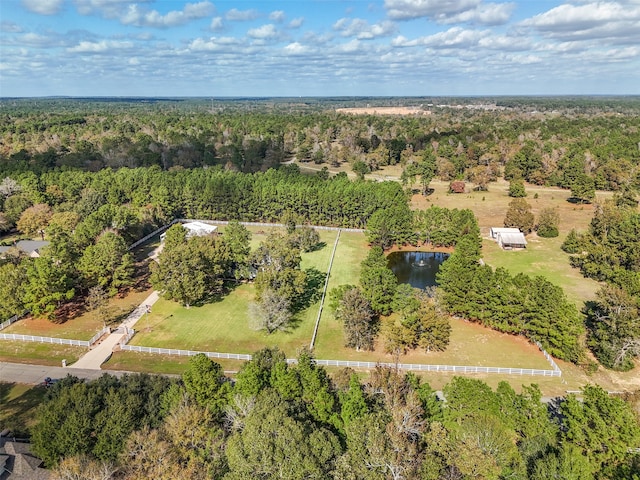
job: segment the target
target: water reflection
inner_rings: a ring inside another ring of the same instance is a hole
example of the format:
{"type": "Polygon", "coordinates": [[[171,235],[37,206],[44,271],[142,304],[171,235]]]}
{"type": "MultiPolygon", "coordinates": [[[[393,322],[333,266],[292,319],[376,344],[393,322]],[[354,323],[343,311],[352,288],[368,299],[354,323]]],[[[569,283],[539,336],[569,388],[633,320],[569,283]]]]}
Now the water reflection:
{"type": "Polygon", "coordinates": [[[427,252],[405,251],[403,252],[392,252],[387,256],[388,264],[391,269],[394,273],[399,283],[407,283],[416,288],[422,289],[436,285],[436,275],[440,266],[450,255],[446,253],[436,252],[427,252]]]}

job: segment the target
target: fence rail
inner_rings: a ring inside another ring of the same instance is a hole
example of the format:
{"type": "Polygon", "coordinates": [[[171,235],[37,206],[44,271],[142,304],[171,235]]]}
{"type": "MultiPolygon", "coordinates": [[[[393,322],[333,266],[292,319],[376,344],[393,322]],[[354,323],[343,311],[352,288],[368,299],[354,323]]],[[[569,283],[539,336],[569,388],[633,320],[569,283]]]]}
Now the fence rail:
{"type": "MultiPolygon", "coordinates": [[[[523,368],[468,366],[409,364],[403,364],[357,361],[316,359],[315,364],[323,366],[330,366],[372,369],[381,366],[410,371],[467,373],[485,373],[555,377],[561,376],[561,370],[528,369],[523,368]]],[[[128,335],[122,340],[120,346],[123,351],[130,351],[157,354],[185,356],[193,356],[199,354],[204,354],[210,358],[229,359],[249,361],[253,358],[251,354],[241,354],[185,350],[126,345],[136,332],[130,331],[128,335]]],[[[297,363],[297,359],[287,359],[287,363],[297,363]]]]}
{"type": "Polygon", "coordinates": [[[98,332],[88,341],[90,346],[91,345],[92,345],[101,338],[104,334],[111,333],[111,328],[109,327],[104,327],[103,329],[98,332]]]}
{"type": "Polygon", "coordinates": [[[169,223],[159,228],[130,245],[128,248],[129,251],[133,249],[147,241],[147,240],[169,228],[180,220],[176,219],[169,223]]]}
{"type": "Polygon", "coordinates": [[[158,354],[184,356],[194,356],[200,354],[204,354],[211,358],[230,359],[248,361],[252,359],[252,355],[246,354],[223,353],[215,352],[208,352],[185,350],[160,348],[128,345],[121,343],[121,349],[124,351],[129,351],[158,354]]]}
{"type": "MultiPolygon", "coordinates": [[[[397,368],[401,370],[414,371],[441,372],[466,373],[490,373],[516,375],[527,375],[557,377],[561,376],[561,372],[555,370],[533,369],[502,367],[464,366],[442,365],[414,364],[397,364],[397,368]]],[[[380,366],[396,368],[396,363],[384,363],[338,360],[323,360],[319,359],[315,360],[316,364],[324,366],[330,366],[360,368],[371,369],[380,366]]]]}
{"type": "Polygon", "coordinates": [[[48,337],[14,334],[0,334],[0,339],[10,340],[14,340],[30,342],[48,343],[55,344],[61,344],[68,345],[89,347],[90,345],[89,341],[83,340],[66,339],[62,338],[48,337]]]}
{"type": "Polygon", "coordinates": [[[18,315],[16,314],[4,322],[0,323],[0,331],[6,328],[12,324],[13,323],[14,323],[22,317],[22,315],[18,315]]]}
{"type": "Polygon", "coordinates": [[[338,231],[336,238],[329,263],[328,270],[326,275],[318,312],[310,345],[310,349],[314,348],[320,321],[322,314],[325,300],[332,267],[336,251],[340,236],[341,230],[338,231]]]}
{"type": "Polygon", "coordinates": [[[535,343],[538,347],[554,370],[555,371],[561,372],[560,368],[558,366],[553,359],[546,351],[538,341],[535,341],[535,343]]]}
{"type": "MultiPolygon", "coordinates": [[[[228,225],[230,221],[215,220],[187,219],[181,218],[173,221],[169,226],[170,226],[177,222],[185,223],[190,222],[200,222],[215,225],[228,225]]],[[[308,225],[311,227],[318,230],[336,231],[359,232],[361,233],[365,231],[364,229],[349,228],[313,225],[308,225]]],[[[258,222],[241,222],[238,223],[245,226],[264,227],[285,227],[285,225],[280,223],[258,222]]],[[[304,225],[296,225],[299,226],[306,226],[304,225]]]]}

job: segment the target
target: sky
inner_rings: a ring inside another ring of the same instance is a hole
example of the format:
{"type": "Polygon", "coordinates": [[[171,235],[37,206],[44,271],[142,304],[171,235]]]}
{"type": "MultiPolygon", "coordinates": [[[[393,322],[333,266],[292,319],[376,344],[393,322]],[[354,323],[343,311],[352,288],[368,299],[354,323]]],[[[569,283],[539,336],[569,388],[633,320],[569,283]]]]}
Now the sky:
{"type": "Polygon", "coordinates": [[[73,0],[0,0],[0,97],[69,96],[223,97],[228,96],[415,96],[640,94],[640,0],[593,1],[589,0],[382,0],[378,1],[298,0],[281,1],[73,0]]]}

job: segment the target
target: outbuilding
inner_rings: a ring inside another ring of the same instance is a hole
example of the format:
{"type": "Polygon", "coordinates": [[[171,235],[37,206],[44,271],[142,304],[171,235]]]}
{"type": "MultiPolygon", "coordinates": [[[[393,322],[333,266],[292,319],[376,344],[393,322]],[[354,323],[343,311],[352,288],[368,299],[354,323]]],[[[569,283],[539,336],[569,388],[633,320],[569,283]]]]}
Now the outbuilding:
{"type": "MultiPolygon", "coordinates": [[[[195,221],[182,224],[182,226],[187,232],[186,237],[189,238],[196,236],[204,236],[212,234],[217,232],[217,226],[208,224],[203,222],[195,221]]],[[[164,240],[166,236],[166,232],[160,235],[161,241],[165,241],[164,240]]]]}
{"type": "Polygon", "coordinates": [[[521,232],[518,228],[508,227],[491,227],[490,230],[490,235],[492,239],[497,240],[498,235],[502,234],[506,234],[521,233],[521,232]]]}
{"type": "Polygon", "coordinates": [[[516,233],[499,233],[496,240],[499,246],[505,250],[509,250],[517,248],[526,248],[527,242],[525,237],[523,233],[518,232],[516,233]]]}
{"type": "Polygon", "coordinates": [[[49,245],[50,242],[46,241],[32,240],[20,240],[13,245],[15,246],[4,246],[0,247],[0,259],[12,248],[16,248],[30,257],[35,258],[40,257],[41,249],[49,245]]]}

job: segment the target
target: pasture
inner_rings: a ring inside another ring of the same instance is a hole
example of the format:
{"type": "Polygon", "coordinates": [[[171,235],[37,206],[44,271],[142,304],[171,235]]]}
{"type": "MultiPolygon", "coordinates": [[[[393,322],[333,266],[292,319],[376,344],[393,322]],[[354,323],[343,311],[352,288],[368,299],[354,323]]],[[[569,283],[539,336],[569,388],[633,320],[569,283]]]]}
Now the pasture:
{"type": "MultiPolygon", "coordinates": [[[[131,344],[136,345],[205,351],[213,351],[239,353],[252,353],[266,346],[276,346],[291,355],[309,344],[319,309],[319,295],[311,300],[309,306],[295,315],[292,327],[285,331],[276,331],[269,335],[262,331],[252,330],[249,326],[249,305],[253,300],[256,293],[251,283],[243,283],[234,287],[220,299],[212,303],[186,308],[172,301],[161,299],[154,305],[152,312],[137,324],[138,334],[132,339],[131,344]]],[[[322,248],[302,255],[301,269],[307,272],[308,279],[313,290],[321,292],[337,232],[321,230],[320,235],[322,248]]],[[[256,248],[269,232],[264,229],[252,229],[252,248],[256,248]]]]}

